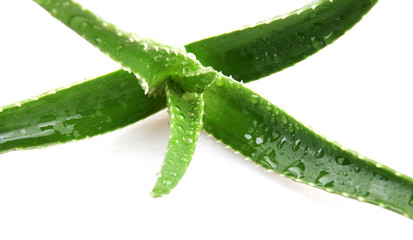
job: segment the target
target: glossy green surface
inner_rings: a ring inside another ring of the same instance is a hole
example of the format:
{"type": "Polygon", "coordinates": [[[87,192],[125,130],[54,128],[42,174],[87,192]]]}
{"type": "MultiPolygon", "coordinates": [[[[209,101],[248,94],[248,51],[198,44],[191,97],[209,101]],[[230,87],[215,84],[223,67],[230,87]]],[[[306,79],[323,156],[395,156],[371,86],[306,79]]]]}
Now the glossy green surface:
{"type": "MultiPolygon", "coordinates": [[[[413,219],[413,180],[404,175],[328,141],[312,131],[281,110],[242,85],[224,76],[219,76],[211,86],[206,88],[204,93],[205,105],[205,130],[227,145],[264,167],[292,179],[341,195],[378,205],[409,217],[413,219]]],[[[96,135],[122,127],[146,117],[165,107],[165,97],[151,98],[145,95],[135,76],[122,70],[108,75],[46,95],[36,100],[32,100],[2,109],[0,116],[4,121],[0,127],[0,152],[16,148],[34,147],[96,135]]],[[[348,4],[353,3],[358,8],[348,8],[344,1],[337,0],[332,3],[327,1],[319,1],[314,11],[308,8],[299,14],[290,15],[291,20],[284,22],[286,30],[289,23],[293,23],[294,16],[304,16],[301,22],[312,23],[310,16],[319,9],[321,19],[324,10],[333,16],[334,11],[342,12],[344,19],[350,18],[342,26],[351,27],[376,1],[347,1],[348,4]]],[[[243,69],[256,70],[251,79],[275,70],[271,69],[265,73],[265,60],[262,65],[254,65],[250,68],[244,65],[243,69]]],[[[324,47],[323,43],[314,45],[316,38],[309,37],[315,50],[324,47]]],[[[178,77],[184,83],[199,78],[195,73],[194,78],[178,77]]],[[[342,32],[338,31],[330,36],[340,36],[342,32]]],[[[323,35],[324,43],[328,35],[323,35]]],[[[291,53],[297,49],[292,47],[291,53]]],[[[196,122],[195,118],[188,122],[196,122]]],[[[185,99],[185,93],[180,98],[185,99]]]]}
{"type": "MultiPolygon", "coordinates": [[[[264,167],[294,180],[348,197],[375,204],[407,216],[413,219],[413,179],[357,154],[328,141],[312,131],[281,110],[242,85],[222,76],[204,91],[205,111],[204,122],[205,130],[224,143],[264,167]]],[[[165,98],[150,98],[144,95],[134,76],[125,72],[119,71],[117,76],[112,74],[68,88],[42,98],[5,109],[0,114],[9,123],[7,127],[1,125],[1,135],[0,150],[4,151],[19,147],[36,147],[100,134],[122,127],[146,117],[165,107],[165,98]],[[29,117],[39,119],[35,125],[28,122],[29,117]],[[76,111],[76,102],[82,103],[82,111],[76,111]],[[94,94],[90,97],[90,87],[95,88],[94,94]],[[119,100],[115,105],[113,97],[119,100]],[[75,131],[82,135],[75,136],[75,131]]]]}
{"type": "Polygon", "coordinates": [[[198,41],[187,45],[186,50],[195,54],[200,62],[206,66],[210,66],[239,81],[247,82],[261,78],[291,66],[313,54],[336,40],[352,27],[376,4],[378,0],[321,0],[283,16],[279,16],[252,27],[198,41]]]}
{"type": "Polygon", "coordinates": [[[297,181],[348,197],[375,204],[404,215],[413,219],[413,179],[351,151],[345,150],[338,145],[328,141],[308,128],[280,109],[239,83],[223,77],[220,81],[216,81],[204,92],[205,108],[204,129],[222,142],[263,167],[297,181]]]}
{"type": "Polygon", "coordinates": [[[171,80],[166,82],[165,89],[169,116],[170,136],[164,162],[158,178],[152,192],[152,197],[160,197],[170,192],[178,183],[185,173],[194,153],[198,139],[202,129],[204,109],[203,94],[185,92],[180,88],[178,84],[171,80]]]}
{"type": "MultiPolygon", "coordinates": [[[[240,30],[201,40],[185,46],[186,51],[195,54],[197,59],[205,66],[210,66],[228,76],[232,76],[237,81],[249,82],[269,75],[291,66],[303,60],[336,40],[355,25],[379,0],[336,0],[332,2],[328,0],[321,0],[297,10],[283,16],[278,16],[258,24],[253,27],[240,30]]],[[[101,32],[96,30],[102,30],[102,25],[108,29],[109,38],[117,39],[127,45],[129,44],[127,40],[121,40],[113,35],[113,31],[126,35],[130,35],[119,30],[99,19],[92,18],[91,23],[85,22],[85,18],[81,17],[79,22],[75,20],[70,27],[79,33],[94,45],[102,45],[102,40],[99,36],[101,32]],[[90,36],[82,34],[90,32],[90,36]],[[92,27],[96,25],[101,27],[92,27]]],[[[113,58],[119,52],[124,52],[128,49],[121,45],[116,45],[110,48],[105,40],[105,48],[113,58]]],[[[149,41],[142,44],[145,51],[150,52],[157,49],[148,49],[148,43],[158,44],[158,54],[168,53],[170,47],[162,46],[159,52],[159,43],[149,41]]],[[[205,82],[193,90],[200,92],[210,82],[205,82]]],[[[125,53],[126,62],[137,57],[133,54],[125,53]]],[[[36,0],[40,5],[45,6],[51,2],[47,0],[36,0]]],[[[194,75],[203,75],[204,70],[194,75]]],[[[48,7],[48,10],[53,13],[53,8],[48,7]]],[[[70,20],[64,21],[70,26],[70,20]]],[[[149,57],[144,61],[152,61],[149,57]]],[[[163,83],[163,79],[155,83],[163,83]]],[[[132,36],[128,40],[133,39],[137,36],[132,36]]],[[[53,1],[58,4],[63,1],[53,1]]],[[[192,84],[183,87],[190,88],[192,84]]],[[[176,47],[174,51],[180,52],[176,47]]],[[[187,79],[181,83],[189,82],[187,79]]],[[[157,65],[156,60],[152,65],[157,65]]],[[[141,78],[147,75],[141,74],[141,78]]]]}
{"type": "Polygon", "coordinates": [[[179,82],[185,91],[194,92],[192,91],[202,92],[205,87],[210,83],[210,78],[196,78],[199,76],[205,75],[209,76],[212,69],[202,67],[192,54],[188,54],[182,49],[175,47],[162,44],[150,39],[145,39],[138,36],[121,30],[112,24],[104,21],[78,4],[70,0],[34,0],[53,16],[119,63],[126,69],[136,74],[143,88],[151,94],[163,94],[163,86],[165,81],[172,75],[176,75],[175,81],[179,82]],[[189,76],[195,77],[197,81],[188,81],[189,76]],[[180,78],[180,76],[185,76],[185,78],[180,78]]]}
{"type": "Polygon", "coordinates": [[[145,94],[134,75],[122,70],[81,83],[72,85],[59,90],[52,90],[42,96],[1,108],[0,117],[0,153],[13,149],[32,148],[86,138],[108,132],[135,122],[154,114],[165,107],[165,97],[150,97],[145,94]]]}

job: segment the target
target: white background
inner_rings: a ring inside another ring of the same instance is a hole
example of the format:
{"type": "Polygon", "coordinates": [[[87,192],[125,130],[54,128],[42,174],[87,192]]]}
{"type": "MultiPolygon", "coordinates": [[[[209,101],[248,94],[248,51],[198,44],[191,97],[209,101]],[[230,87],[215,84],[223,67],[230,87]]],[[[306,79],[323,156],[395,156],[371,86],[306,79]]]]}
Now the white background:
{"type": "MultiPolygon", "coordinates": [[[[0,239],[242,239],[298,239],[302,238],[333,239],[389,239],[411,239],[412,220],[379,207],[351,200],[297,183],[257,167],[205,135],[201,136],[193,161],[181,182],[171,194],[161,199],[153,199],[149,195],[162,162],[168,138],[167,114],[163,111],[150,118],[121,130],[90,139],[43,149],[10,152],[0,156],[0,239]]],[[[411,12],[413,2],[409,0],[382,0],[359,24],[335,43],[297,65],[248,86],[301,121],[329,138],[408,175],[413,176],[412,138],[413,134],[413,75],[412,71],[413,41],[411,12]]],[[[0,105],[6,105],[76,81],[97,76],[119,68],[117,64],[68,29],[31,1],[1,1],[0,6],[0,105]]],[[[170,1],[84,0],[79,1],[105,19],[139,35],[182,46],[189,42],[228,31],[280,14],[288,12],[306,4],[307,0],[202,1],[180,0],[170,1]]]]}

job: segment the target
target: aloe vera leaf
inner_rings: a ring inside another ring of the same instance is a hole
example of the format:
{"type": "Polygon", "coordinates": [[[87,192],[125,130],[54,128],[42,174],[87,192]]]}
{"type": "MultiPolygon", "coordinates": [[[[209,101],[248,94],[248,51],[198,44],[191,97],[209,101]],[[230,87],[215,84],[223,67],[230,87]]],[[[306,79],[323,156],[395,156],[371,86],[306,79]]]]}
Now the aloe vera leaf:
{"type": "Polygon", "coordinates": [[[165,98],[160,96],[156,97],[151,97],[145,94],[134,75],[123,70],[119,70],[112,73],[87,81],[49,92],[43,95],[8,106],[0,108],[0,152],[16,149],[32,148],[75,140],[97,135],[120,128],[145,118],[157,112],[165,107],[165,98]]]}
{"type": "Polygon", "coordinates": [[[204,129],[216,138],[248,158],[265,168],[299,182],[305,183],[318,188],[347,197],[378,205],[413,219],[413,179],[403,174],[364,157],[327,140],[311,130],[280,109],[239,83],[223,77],[220,81],[216,81],[204,91],[205,108],[204,129]]]}
{"type": "MultiPolygon", "coordinates": [[[[295,64],[313,54],[336,40],[355,25],[379,0],[337,0],[333,1],[327,0],[320,0],[285,15],[275,17],[259,23],[255,26],[190,43],[185,46],[186,51],[195,54],[197,59],[205,66],[211,66],[218,71],[222,71],[225,75],[232,76],[238,81],[248,82],[259,79],[282,70],[295,64]]],[[[77,17],[71,16],[59,17],[61,21],[80,34],[90,42],[116,59],[124,65],[122,58],[127,62],[136,60],[135,53],[143,54],[141,58],[152,54],[157,56],[155,61],[147,57],[143,61],[155,68],[163,64],[169,65],[174,61],[188,61],[174,56],[169,60],[161,60],[161,56],[167,56],[172,51],[185,55],[180,49],[160,44],[150,40],[140,39],[143,46],[132,49],[130,41],[134,41],[135,36],[124,32],[110,24],[104,22],[86,10],[80,9],[78,5],[68,1],[35,0],[55,16],[67,11],[58,11],[59,8],[66,8],[73,5],[72,15],[81,14],[77,17]],[[103,41],[102,34],[114,41],[103,41]],[[121,34],[125,38],[121,40],[114,33],[121,34]],[[157,60],[166,62],[155,62],[157,60]]],[[[197,82],[198,86],[187,81],[180,82],[186,90],[201,92],[210,82],[197,82]]],[[[154,88],[149,91],[159,93],[163,80],[150,81],[152,77],[152,72],[147,79],[154,88]],[[159,88],[158,92],[154,90],[159,88]]],[[[204,67],[192,72],[196,79],[205,72],[209,72],[204,67]]],[[[169,75],[158,68],[155,72],[162,71],[161,78],[169,75]]],[[[146,87],[147,81],[140,80],[142,85],[146,87]]],[[[143,79],[146,75],[145,73],[141,73],[139,79],[143,79]]],[[[191,72],[192,66],[185,73],[191,72]]],[[[138,65],[133,67],[142,70],[138,65]]],[[[192,54],[186,57],[192,58],[192,54]]]]}
{"type": "MultiPolygon", "coordinates": [[[[339,146],[326,140],[303,125],[290,116],[238,82],[222,77],[217,79],[204,92],[205,108],[204,129],[222,142],[264,167],[297,181],[348,197],[375,204],[384,207],[413,219],[413,188],[412,179],[400,173],[350,151],[344,150],[339,146]]],[[[0,127],[0,152],[18,148],[30,148],[78,139],[104,133],[127,125],[144,118],[165,107],[165,99],[161,97],[156,98],[145,96],[134,75],[118,70],[119,77],[111,74],[43,96],[36,100],[32,100],[3,109],[0,116],[8,125],[0,127]],[[39,128],[47,125],[54,129],[63,129],[62,125],[67,127],[63,132],[55,130],[55,134],[48,136],[41,136],[42,131],[48,130],[39,128]],[[61,134],[74,130],[83,130],[82,135],[77,137],[73,134],[61,134]],[[27,134],[4,140],[10,133],[20,133],[27,134]],[[102,101],[102,108],[96,109],[96,105],[102,101]],[[83,117],[77,118],[79,111],[83,117]],[[112,118],[112,122],[105,121],[112,118]]]]}
{"type": "MultiPolygon", "coordinates": [[[[186,45],[187,50],[193,51],[197,56],[200,59],[208,65],[215,64],[215,68],[219,70],[223,68],[226,63],[221,61],[215,63],[209,62],[209,58],[205,58],[204,55],[210,52],[205,50],[208,45],[211,50],[213,45],[220,46],[221,51],[217,51],[216,54],[217,58],[221,58],[228,52],[230,47],[234,44],[234,40],[235,36],[248,36],[247,32],[253,29],[244,29],[242,30],[226,34],[222,38],[218,36],[213,38],[201,40],[193,44],[186,45]],[[202,45],[205,48],[201,48],[202,45]],[[216,64],[222,64],[218,66],[216,64]]],[[[15,148],[40,147],[44,144],[51,144],[59,142],[63,142],[81,138],[83,137],[75,138],[74,136],[71,138],[63,135],[59,138],[56,137],[52,138],[48,137],[48,138],[43,137],[39,140],[36,136],[37,132],[33,132],[33,134],[28,134],[27,130],[23,130],[27,136],[25,138],[32,138],[32,141],[25,140],[26,144],[20,144],[16,142],[18,139],[14,138],[14,140],[9,137],[7,145],[4,141],[0,143],[1,149],[0,151],[6,151],[15,148]]],[[[131,119],[124,123],[117,122],[118,126],[114,124],[105,128],[95,129],[84,129],[89,132],[84,136],[91,136],[101,134],[127,125],[131,123],[140,120],[137,118],[133,119],[133,115],[131,111],[131,119]]],[[[8,112],[14,112],[22,115],[20,116],[16,115],[15,119],[24,119],[23,114],[24,111],[31,111],[32,105],[25,104],[20,107],[15,106],[8,109],[5,113],[1,113],[2,117],[5,119],[11,118],[8,112]],[[23,113],[18,113],[20,111],[23,113]]],[[[285,19],[296,19],[296,24],[300,25],[305,25],[305,21],[308,19],[302,18],[298,18],[293,14],[283,19],[275,18],[274,23],[268,24],[260,25],[261,27],[265,26],[268,27],[272,24],[275,26],[282,27],[285,19]],[[301,19],[301,22],[297,20],[301,19]]],[[[12,123],[3,123],[2,134],[12,131],[17,131],[22,128],[17,125],[13,125],[12,123]]],[[[352,9],[345,14],[349,14],[354,16],[358,15],[351,12],[355,11],[358,13],[359,18],[368,11],[368,8],[365,8],[365,12],[360,12],[358,7],[357,9],[352,9]]],[[[44,106],[48,108],[53,109],[53,106],[50,106],[47,99],[52,97],[43,96],[46,99],[37,102],[38,105],[44,104],[44,106]]],[[[26,119],[26,125],[29,127],[35,126],[38,123],[35,117],[33,120],[26,119]]],[[[284,36],[288,39],[294,39],[295,33],[286,31],[284,36]],[[292,34],[288,38],[288,33],[292,34]]],[[[109,76],[113,76],[112,80],[119,80],[115,77],[122,71],[118,71],[113,73],[113,75],[103,76],[102,79],[105,79],[109,76]]],[[[339,21],[341,22],[336,22],[337,26],[343,29],[346,26],[350,26],[350,24],[345,25],[345,21],[339,21]]],[[[95,29],[92,24],[85,23],[87,24],[80,24],[92,31],[95,29]]],[[[85,89],[80,85],[75,87],[80,88],[85,91],[85,97],[87,97],[86,93],[89,91],[86,84],[84,85],[85,89]]],[[[44,1],[38,0],[37,2],[41,4],[53,4],[52,1],[44,1]]],[[[240,72],[231,72],[229,73],[237,77],[237,74],[243,74],[243,69],[241,69],[240,72]]],[[[96,91],[91,92],[97,96],[100,94],[106,95],[107,93],[96,91]]],[[[137,80],[135,77],[129,76],[128,81],[137,80]]],[[[70,90],[61,90],[63,95],[70,90]]],[[[52,8],[49,10],[53,13],[57,10],[52,8]]],[[[66,99],[62,99],[61,104],[66,101],[66,99]]],[[[62,1],[55,1],[56,5],[62,1]]],[[[96,41],[96,39],[91,38],[90,41],[96,41]]],[[[73,118],[73,116],[67,115],[68,118],[73,118]]],[[[254,29],[258,30],[259,26],[256,26],[254,29]]],[[[51,111],[57,112],[59,110],[55,109],[51,111]]],[[[340,0],[336,0],[335,3],[340,2],[340,0]]],[[[287,49],[293,50],[295,49],[289,48],[284,48],[287,49]]],[[[100,81],[98,77],[95,81],[100,81]]],[[[92,80],[90,80],[89,84],[92,84],[92,80]]],[[[101,23],[103,23],[99,20],[95,20],[101,23]]],[[[279,36],[275,35],[274,39],[279,36]]],[[[372,1],[373,5],[376,1],[372,1]]],[[[340,11],[340,8],[335,10],[340,11]]],[[[61,116],[57,116],[60,118],[65,115],[61,116]]],[[[328,5],[331,7],[334,5],[328,5]]],[[[258,34],[259,37],[262,34],[258,34]]],[[[184,80],[188,82],[188,79],[184,80]]],[[[117,82],[113,82],[114,85],[117,82]]],[[[71,105],[66,105],[69,107],[71,105]]],[[[55,95],[59,95],[60,93],[55,95]]]]}
{"type": "Polygon", "coordinates": [[[212,70],[211,68],[204,68],[195,58],[193,54],[189,54],[185,51],[176,47],[162,44],[150,39],[141,38],[135,35],[121,30],[112,24],[104,21],[78,4],[70,0],[34,0],[53,16],[119,63],[126,69],[136,74],[142,87],[150,94],[163,94],[163,86],[166,79],[173,75],[177,76],[174,80],[180,83],[182,88],[188,92],[202,92],[205,86],[209,85],[211,78],[201,76],[205,74],[209,75],[212,70]],[[178,76],[186,76],[186,78],[181,78],[178,76]]]}
{"type": "Polygon", "coordinates": [[[170,136],[164,162],[158,178],[152,192],[152,197],[160,197],[170,192],[178,183],[185,173],[194,153],[198,139],[202,129],[203,123],[203,93],[200,94],[192,92],[184,92],[177,83],[171,80],[166,82],[165,89],[169,114],[170,118],[169,122],[170,130],[170,136]]]}
{"type": "Polygon", "coordinates": [[[352,27],[379,1],[377,0],[320,0],[312,3],[302,8],[285,15],[276,17],[260,23],[252,27],[202,40],[186,45],[186,50],[195,54],[197,58],[203,65],[212,67],[228,76],[232,75],[237,81],[249,82],[269,75],[291,66],[313,54],[336,40],[352,27]]]}

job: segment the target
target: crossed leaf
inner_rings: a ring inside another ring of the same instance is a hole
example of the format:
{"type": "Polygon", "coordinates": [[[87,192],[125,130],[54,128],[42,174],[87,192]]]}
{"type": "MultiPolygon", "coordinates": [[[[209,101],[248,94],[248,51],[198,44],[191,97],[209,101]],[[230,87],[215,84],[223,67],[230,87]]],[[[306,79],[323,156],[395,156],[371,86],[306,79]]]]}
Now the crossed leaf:
{"type": "Polygon", "coordinates": [[[168,105],[170,116],[171,135],[164,165],[154,189],[155,197],[169,192],[183,175],[192,156],[201,127],[202,115],[205,101],[204,129],[221,141],[266,168],[298,181],[332,192],[378,205],[408,216],[412,216],[413,195],[412,180],[400,173],[358,155],[322,138],[284,112],[241,84],[215,70],[220,70],[238,80],[251,81],[288,67],[314,53],[336,39],[352,26],[374,5],[375,1],[321,1],[296,11],[284,18],[278,18],[266,24],[187,45],[186,50],[195,54],[197,58],[182,50],[128,34],[105,22],[71,1],[41,1],[37,2],[57,18],[119,62],[133,74],[121,70],[105,76],[60,91],[53,95],[47,95],[36,101],[31,101],[16,107],[5,108],[2,115],[5,119],[10,118],[21,119],[19,129],[23,126],[32,137],[16,136],[9,130],[17,129],[16,122],[7,122],[5,129],[12,133],[2,141],[2,151],[24,147],[30,147],[81,138],[107,132],[144,118],[168,105]],[[30,118],[32,112],[49,112],[53,109],[58,119],[50,129],[40,129],[30,118]],[[76,99],[87,99],[86,103],[75,106],[76,99]],[[103,107],[97,109],[96,101],[103,107]],[[164,91],[168,100],[165,104],[164,91]],[[138,80],[144,90],[137,85],[138,80]],[[93,122],[95,127],[87,126],[93,122]]]}

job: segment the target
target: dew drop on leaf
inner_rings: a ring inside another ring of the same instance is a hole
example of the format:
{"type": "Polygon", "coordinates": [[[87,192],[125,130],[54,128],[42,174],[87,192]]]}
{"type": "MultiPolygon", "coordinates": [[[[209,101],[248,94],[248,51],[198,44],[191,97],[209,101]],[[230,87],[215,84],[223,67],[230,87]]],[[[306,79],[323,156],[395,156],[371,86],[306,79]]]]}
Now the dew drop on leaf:
{"type": "Polygon", "coordinates": [[[172,184],[172,180],[168,179],[164,179],[162,182],[163,185],[168,186],[172,184]]]}
{"type": "Polygon", "coordinates": [[[346,165],[350,165],[350,161],[346,158],[339,156],[340,157],[336,157],[335,160],[335,161],[337,164],[345,166],[346,165]]]}
{"type": "Polygon", "coordinates": [[[318,158],[322,158],[324,156],[324,152],[323,148],[320,148],[320,150],[319,148],[315,154],[315,157],[318,158]]]}
{"type": "Polygon", "coordinates": [[[286,176],[299,179],[303,177],[303,174],[305,170],[305,166],[303,162],[301,160],[295,162],[289,166],[288,165],[287,169],[282,173],[286,176]]]}
{"type": "Polygon", "coordinates": [[[326,46],[326,42],[325,44],[324,40],[322,40],[316,37],[311,37],[311,42],[313,47],[318,50],[319,49],[324,48],[322,47],[326,46]]]}
{"type": "Polygon", "coordinates": [[[88,27],[89,25],[86,18],[82,16],[75,15],[70,18],[68,22],[69,26],[74,29],[84,29],[88,27]]]}
{"type": "Polygon", "coordinates": [[[287,141],[286,137],[283,137],[279,143],[278,142],[278,147],[280,150],[287,141]]]}
{"type": "Polygon", "coordinates": [[[259,100],[258,95],[254,94],[250,96],[250,100],[253,104],[257,104],[259,100]]]}
{"type": "Polygon", "coordinates": [[[292,149],[294,151],[296,151],[300,148],[301,144],[301,140],[299,139],[295,141],[293,146],[292,149]]]}
{"type": "Polygon", "coordinates": [[[316,180],[316,185],[322,186],[325,187],[333,187],[334,185],[334,179],[332,175],[329,172],[325,171],[321,171],[319,175],[316,180]]]}

